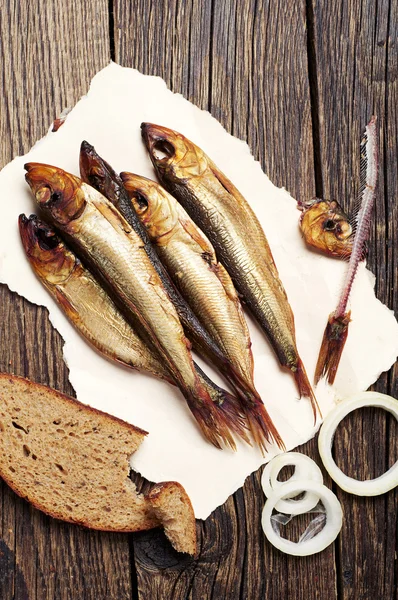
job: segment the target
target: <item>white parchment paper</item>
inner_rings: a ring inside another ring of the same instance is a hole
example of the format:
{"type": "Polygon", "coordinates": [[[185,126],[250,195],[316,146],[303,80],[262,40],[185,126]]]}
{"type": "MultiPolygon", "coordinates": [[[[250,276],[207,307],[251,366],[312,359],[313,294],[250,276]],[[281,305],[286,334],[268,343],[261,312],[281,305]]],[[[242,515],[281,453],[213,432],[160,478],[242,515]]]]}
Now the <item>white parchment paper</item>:
{"type": "MultiPolygon", "coordinates": [[[[247,145],[228,134],[212,116],[168,90],[164,81],[112,63],[93,78],[89,93],[79,101],[57,133],[48,133],[26,156],[17,158],[0,172],[0,188],[2,208],[0,223],[0,281],[32,302],[48,308],[51,321],[65,341],[64,356],[70,370],[70,379],[79,400],[115,415],[148,431],[149,435],[132,458],[131,466],[151,481],[176,480],[184,486],[191,498],[197,518],[205,518],[243,484],[246,477],[277,452],[273,447],[264,459],[259,451],[241,443],[237,452],[217,450],[203,439],[179,392],[167,384],[111,363],[95,352],[74,329],[34,275],[24,255],[17,227],[18,214],[36,212],[35,202],[24,179],[24,162],[32,161],[53,164],[78,175],[79,145],[84,138],[118,171],[129,170],[152,178],[155,174],[140,137],[140,122],[149,121],[176,129],[198,144],[233,182],[251,204],[264,228],[295,316],[298,347],[311,380],[328,314],[335,308],[346,264],[312,252],[305,247],[298,228],[299,213],[295,201],[285,190],[276,188],[254,160],[247,145]]],[[[362,265],[354,286],[351,303],[352,321],[334,388],[319,384],[316,394],[324,415],[333,407],[335,400],[368,388],[396,359],[398,352],[398,325],[391,311],[374,297],[374,276],[362,265]]],[[[252,319],[248,318],[255,360],[255,382],[288,448],[292,449],[316,434],[309,402],[298,399],[295,384],[290,374],[281,370],[267,340],[252,319]]],[[[219,383],[223,382],[207,366],[206,371],[219,383]]]]}

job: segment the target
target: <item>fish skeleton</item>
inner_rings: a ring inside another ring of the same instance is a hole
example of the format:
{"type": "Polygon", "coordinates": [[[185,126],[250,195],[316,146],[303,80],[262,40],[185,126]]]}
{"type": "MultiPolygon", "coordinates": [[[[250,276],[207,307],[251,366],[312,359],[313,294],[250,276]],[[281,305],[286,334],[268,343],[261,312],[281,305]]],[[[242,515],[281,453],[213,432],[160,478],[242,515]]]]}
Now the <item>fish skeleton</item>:
{"type": "Polygon", "coordinates": [[[170,129],[144,122],[141,126],[143,139],[160,181],[172,195],[176,197],[194,221],[206,234],[215,248],[218,257],[229,273],[238,291],[267,335],[281,364],[293,372],[300,395],[310,398],[315,421],[319,408],[298,352],[295,337],[294,317],[276,267],[269,245],[259,221],[244,197],[201,149],[182,135],[170,129]]]}
{"type": "Polygon", "coordinates": [[[24,166],[28,172],[25,177],[32,190],[38,204],[52,223],[64,233],[81,256],[88,261],[90,267],[94,266],[131,319],[133,325],[138,322],[142,330],[154,346],[185,397],[188,405],[206,438],[218,448],[225,444],[235,449],[235,443],[227,424],[226,416],[215,407],[207,391],[201,382],[195,369],[190,351],[190,345],[184,334],[179,318],[163,287],[160,279],[149,260],[140,238],[105,197],[75,176],[55,167],[38,163],[30,163],[24,166]]]}
{"type": "Polygon", "coordinates": [[[351,251],[345,278],[339,301],[335,311],[329,315],[327,324],[324,333],[318,357],[315,373],[316,384],[322,377],[326,377],[329,384],[333,384],[335,379],[342,353],[347,339],[349,324],[351,320],[351,311],[347,309],[349,299],[359,264],[365,258],[367,241],[370,233],[371,217],[375,200],[379,161],[378,160],[378,138],[376,124],[377,119],[374,115],[367,125],[360,146],[360,175],[358,199],[353,212],[353,226],[351,251]]]}
{"type": "Polygon", "coordinates": [[[155,182],[143,177],[129,173],[122,173],[121,177],[137,214],[146,228],[149,236],[172,279],[201,321],[206,324],[208,330],[245,382],[246,395],[241,397],[254,439],[259,446],[265,449],[264,441],[273,439],[282,448],[283,443],[255,388],[253,380],[253,361],[250,336],[238,295],[226,270],[217,260],[214,249],[209,241],[188,215],[179,203],[163,188],[155,182]]]}

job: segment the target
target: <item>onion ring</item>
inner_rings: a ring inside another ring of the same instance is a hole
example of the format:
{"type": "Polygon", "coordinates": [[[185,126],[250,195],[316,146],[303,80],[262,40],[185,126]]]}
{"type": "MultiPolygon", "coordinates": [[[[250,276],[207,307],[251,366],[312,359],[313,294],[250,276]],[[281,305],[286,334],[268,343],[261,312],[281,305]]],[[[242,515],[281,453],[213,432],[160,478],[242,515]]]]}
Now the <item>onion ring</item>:
{"type": "MultiPolygon", "coordinates": [[[[276,456],[265,467],[262,475],[261,482],[265,494],[268,498],[285,483],[278,480],[277,477],[284,466],[295,466],[295,471],[287,481],[292,482],[299,481],[314,481],[318,483],[323,483],[323,478],[321,470],[315,462],[306,455],[296,452],[288,452],[276,456]]],[[[319,501],[319,497],[315,494],[311,492],[306,492],[303,498],[297,500],[291,499],[282,499],[277,502],[275,509],[285,514],[296,515],[306,513],[315,507],[319,501]]]]}
{"type": "Polygon", "coordinates": [[[327,416],[321,428],[318,440],[318,447],[321,458],[326,469],[331,477],[337,484],[340,488],[349,493],[361,496],[375,496],[383,494],[398,486],[398,461],[386,472],[378,478],[362,481],[347,476],[337,466],[332,456],[332,447],[334,435],[338,426],[345,416],[358,408],[367,407],[380,407],[391,413],[398,421],[398,401],[390,396],[374,392],[362,392],[351,397],[340,404],[327,416]]]}
{"type": "Polygon", "coordinates": [[[262,514],[262,526],[265,534],[269,542],[281,551],[291,555],[300,556],[305,556],[314,554],[322,551],[334,541],[341,530],[342,524],[342,511],[341,506],[337,498],[332,491],[322,484],[314,482],[305,481],[289,482],[283,483],[277,490],[273,492],[266,502],[262,514]],[[279,500],[301,493],[306,490],[316,494],[322,501],[324,505],[326,513],[326,523],[323,529],[316,535],[312,538],[299,543],[293,542],[281,537],[273,528],[271,522],[272,512],[279,500]]]}

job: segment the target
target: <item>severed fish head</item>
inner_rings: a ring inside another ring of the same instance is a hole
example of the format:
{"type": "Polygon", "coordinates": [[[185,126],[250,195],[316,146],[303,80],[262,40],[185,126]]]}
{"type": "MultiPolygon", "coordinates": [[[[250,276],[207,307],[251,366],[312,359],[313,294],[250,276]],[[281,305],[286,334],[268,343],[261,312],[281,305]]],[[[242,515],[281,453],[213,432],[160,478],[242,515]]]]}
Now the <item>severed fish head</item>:
{"type": "Polygon", "coordinates": [[[121,182],[119,176],[105,160],[100,157],[93,146],[84,140],[81,145],[79,162],[80,166],[80,172],[82,180],[96,189],[112,202],[117,201],[120,192],[121,182]]]}
{"type": "Polygon", "coordinates": [[[152,240],[158,240],[164,236],[172,232],[178,220],[178,216],[176,208],[177,204],[173,197],[169,194],[157,183],[147,178],[127,172],[122,172],[121,176],[124,186],[138,216],[147,229],[149,235],[152,240]]]}
{"type": "Polygon", "coordinates": [[[303,211],[300,220],[300,227],[305,240],[308,245],[312,246],[333,257],[346,258],[350,256],[354,239],[353,230],[349,218],[338,203],[335,201],[328,201],[316,198],[306,202],[298,202],[298,208],[303,211]]]}
{"type": "Polygon", "coordinates": [[[66,225],[80,216],[85,208],[86,202],[83,191],[81,187],[82,182],[79,178],[56,167],[40,163],[28,163],[24,165],[27,171],[25,178],[29,185],[35,197],[38,204],[55,224],[66,225]]]}
{"type": "Polygon", "coordinates": [[[208,167],[208,159],[202,150],[181,134],[165,127],[148,123],[141,123],[142,136],[153,164],[160,178],[166,177],[170,181],[179,181],[202,175],[208,167]]]}
{"type": "Polygon", "coordinates": [[[46,284],[55,286],[61,284],[66,281],[79,263],[78,259],[66,248],[63,242],[52,227],[40,219],[36,215],[32,215],[28,218],[22,213],[19,217],[19,229],[22,243],[27,256],[35,271],[46,284]]]}

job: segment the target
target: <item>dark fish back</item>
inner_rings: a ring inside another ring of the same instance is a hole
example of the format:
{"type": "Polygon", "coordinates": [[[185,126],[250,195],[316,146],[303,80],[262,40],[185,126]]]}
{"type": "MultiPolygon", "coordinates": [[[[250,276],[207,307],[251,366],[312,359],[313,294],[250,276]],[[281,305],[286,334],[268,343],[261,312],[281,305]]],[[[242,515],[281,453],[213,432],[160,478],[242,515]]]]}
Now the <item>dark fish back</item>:
{"type": "Polygon", "coordinates": [[[192,340],[210,359],[215,358],[219,361],[226,364],[226,359],[222,352],[192,311],[173,283],[159,258],[157,253],[149,238],[145,228],[140,221],[124,188],[120,186],[118,197],[110,199],[129,224],[142,239],[144,246],[150,260],[161,279],[163,285],[165,289],[176,309],[183,326],[192,340]]]}
{"type": "Polygon", "coordinates": [[[144,248],[164,287],[171,301],[175,307],[181,322],[188,335],[199,351],[212,362],[216,364],[225,375],[230,372],[232,367],[222,351],[198,319],[173,283],[159,258],[157,253],[149,238],[146,230],[139,218],[130,200],[120,177],[109,164],[96,153],[93,147],[86,142],[82,143],[82,152],[94,156],[101,166],[103,173],[107,174],[106,178],[102,179],[88,173],[82,173],[82,177],[86,182],[108,198],[140,237],[143,242],[144,248]]]}

